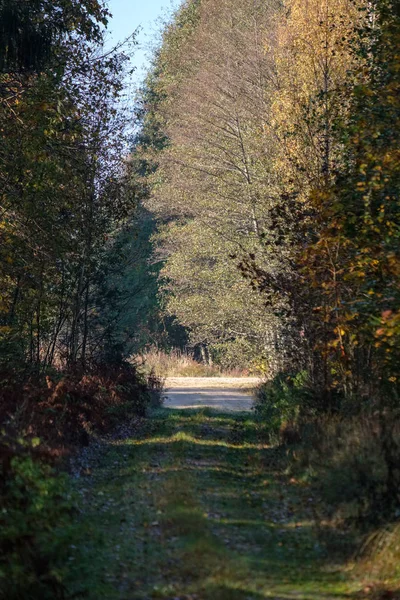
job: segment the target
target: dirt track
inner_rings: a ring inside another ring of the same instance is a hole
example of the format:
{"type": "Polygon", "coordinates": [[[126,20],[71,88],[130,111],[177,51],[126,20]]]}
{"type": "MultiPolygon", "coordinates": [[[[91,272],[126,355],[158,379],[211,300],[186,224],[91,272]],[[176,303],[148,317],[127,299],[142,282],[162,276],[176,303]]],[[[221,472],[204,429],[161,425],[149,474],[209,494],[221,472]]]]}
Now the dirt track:
{"type": "Polygon", "coordinates": [[[169,408],[192,408],[211,407],[217,410],[224,411],[250,411],[253,405],[252,390],[260,380],[250,377],[245,378],[223,377],[176,377],[166,379],[166,395],[165,406],[169,408]]]}

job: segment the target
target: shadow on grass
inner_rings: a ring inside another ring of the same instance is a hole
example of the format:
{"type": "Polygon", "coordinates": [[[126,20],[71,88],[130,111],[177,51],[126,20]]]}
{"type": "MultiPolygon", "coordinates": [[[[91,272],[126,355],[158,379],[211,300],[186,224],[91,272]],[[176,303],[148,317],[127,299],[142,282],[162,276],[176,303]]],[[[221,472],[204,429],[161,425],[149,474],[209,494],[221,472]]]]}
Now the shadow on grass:
{"type": "Polygon", "coordinates": [[[122,560],[123,572],[133,570],[127,581],[138,579],[143,582],[143,589],[131,588],[129,599],[161,598],[165,600],[193,598],[197,600],[258,600],[262,598],[312,600],[334,598],[361,598],[345,592],[340,564],[335,569],[331,564],[331,557],[325,550],[323,537],[328,534],[341,548],[341,564],[350,557],[350,547],[341,546],[342,535],[334,530],[324,532],[314,527],[312,505],[307,487],[292,480],[285,472],[287,458],[283,450],[258,443],[256,419],[250,414],[219,413],[208,409],[194,410],[170,410],[161,409],[150,419],[141,435],[131,440],[110,441],[98,467],[101,517],[93,513],[100,528],[104,528],[104,539],[114,548],[121,524],[136,520],[133,537],[122,537],[127,558],[121,558],[118,551],[115,561],[122,560]],[[115,518],[115,499],[124,503],[121,517],[115,518]],[[131,560],[129,547],[136,544],[135,558],[131,560]],[[141,501],[143,516],[138,516],[137,506],[141,501]],[[114,531],[106,522],[113,519],[114,531]],[[156,582],[158,587],[154,596],[152,590],[156,582]]]}

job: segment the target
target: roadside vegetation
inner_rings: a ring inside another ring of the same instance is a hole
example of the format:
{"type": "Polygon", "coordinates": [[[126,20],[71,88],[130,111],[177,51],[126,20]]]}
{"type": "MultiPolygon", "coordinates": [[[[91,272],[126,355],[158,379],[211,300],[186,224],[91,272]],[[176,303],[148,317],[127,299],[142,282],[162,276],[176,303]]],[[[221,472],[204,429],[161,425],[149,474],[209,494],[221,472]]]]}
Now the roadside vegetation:
{"type": "Polygon", "coordinates": [[[137,357],[136,362],[144,372],[153,373],[162,378],[173,377],[236,377],[247,376],[251,373],[249,369],[241,369],[237,368],[223,369],[220,364],[213,364],[209,356],[201,355],[200,349],[197,354],[193,351],[174,349],[167,351],[155,347],[148,350],[138,358],[137,357]]]}

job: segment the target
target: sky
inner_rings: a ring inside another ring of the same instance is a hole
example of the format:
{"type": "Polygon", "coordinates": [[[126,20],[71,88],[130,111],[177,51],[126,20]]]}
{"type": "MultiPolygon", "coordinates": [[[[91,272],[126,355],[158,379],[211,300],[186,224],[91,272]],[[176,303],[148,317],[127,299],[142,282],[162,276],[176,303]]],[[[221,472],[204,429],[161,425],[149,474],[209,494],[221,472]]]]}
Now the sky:
{"type": "Polygon", "coordinates": [[[108,0],[108,7],[113,16],[108,25],[108,36],[107,45],[112,46],[121,41],[133,33],[136,29],[140,28],[140,32],[138,38],[139,45],[135,53],[133,64],[137,69],[133,80],[138,83],[142,80],[148,64],[148,60],[147,56],[152,42],[156,39],[157,25],[157,20],[171,12],[172,7],[177,5],[177,1],[165,0],[108,0]]]}

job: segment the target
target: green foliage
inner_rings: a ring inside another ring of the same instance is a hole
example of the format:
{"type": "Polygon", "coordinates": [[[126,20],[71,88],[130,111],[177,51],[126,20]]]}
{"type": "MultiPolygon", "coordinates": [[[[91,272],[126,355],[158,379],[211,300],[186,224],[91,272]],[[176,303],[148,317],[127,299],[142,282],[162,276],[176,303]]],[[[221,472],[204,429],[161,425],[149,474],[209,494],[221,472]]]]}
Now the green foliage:
{"type": "Polygon", "coordinates": [[[38,72],[46,67],[54,54],[55,47],[63,46],[63,38],[72,34],[76,34],[89,40],[98,41],[101,37],[101,24],[106,24],[109,13],[98,0],[31,0],[27,2],[22,2],[15,0],[0,0],[0,72],[38,72]]]}
{"type": "MultiPolygon", "coordinates": [[[[102,337],[102,346],[99,353],[105,363],[114,363],[142,352],[144,348],[152,344],[167,346],[169,342],[169,335],[173,328],[168,325],[160,307],[158,278],[160,266],[151,259],[153,249],[151,239],[155,228],[154,217],[139,203],[131,220],[114,233],[112,243],[105,253],[93,286],[93,300],[96,308],[92,312],[89,318],[91,328],[98,331],[102,337]]],[[[132,173],[133,181],[138,173],[132,173]]]]}
{"type": "Polygon", "coordinates": [[[103,51],[104,33],[108,12],[103,2],[92,0],[81,2],[75,0],[20,2],[5,0],[0,3],[4,17],[0,34],[1,94],[0,133],[2,144],[0,167],[2,183],[2,216],[0,222],[0,279],[1,283],[0,314],[1,362],[14,361],[13,351],[16,347],[21,360],[37,366],[54,364],[83,365],[94,360],[103,332],[88,327],[97,278],[104,258],[106,241],[131,212],[133,201],[128,189],[124,158],[126,118],[119,104],[129,49],[107,53],[103,51]],[[43,43],[32,44],[36,34],[43,43]]]}
{"type": "Polygon", "coordinates": [[[271,380],[261,384],[257,390],[256,395],[256,402],[255,409],[257,417],[266,430],[276,434],[279,432],[284,424],[295,424],[298,420],[301,414],[307,412],[309,408],[312,395],[309,378],[307,373],[303,371],[293,375],[286,373],[280,373],[271,380]]]}
{"type": "MultiPolygon", "coordinates": [[[[243,279],[237,268],[238,256],[247,251],[259,249],[266,189],[261,182],[266,181],[267,163],[266,156],[259,152],[260,130],[262,123],[259,89],[249,91],[244,82],[250,68],[250,79],[257,78],[251,56],[246,53],[252,42],[255,22],[260,32],[274,9],[249,2],[247,6],[226,2],[222,4],[189,1],[182,4],[164,29],[160,48],[156,52],[140,107],[144,109],[144,140],[139,149],[143,154],[149,173],[146,205],[158,220],[158,227],[154,239],[157,255],[162,256],[161,287],[165,312],[188,330],[191,346],[202,344],[224,368],[245,367],[266,348],[273,353],[271,329],[277,324],[273,314],[266,314],[264,300],[243,279]],[[229,25],[231,14],[235,15],[233,29],[229,25]],[[237,67],[226,70],[226,65],[235,63],[237,67]],[[255,98],[249,107],[248,98],[255,98]]],[[[260,70],[267,69],[264,60],[260,70]]]]}
{"type": "Polygon", "coordinates": [[[68,561],[69,547],[73,542],[72,513],[74,504],[67,486],[67,478],[54,472],[52,468],[34,458],[21,446],[17,446],[17,452],[10,447],[3,447],[2,468],[0,487],[1,508],[0,523],[0,597],[8,600],[35,600],[40,598],[44,600],[52,600],[65,598],[65,580],[69,573],[70,565],[68,561]]]}
{"type": "Polygon", "coordinates": [[[281,4],[206,0],[200,3],[186,2],[166,27],[153,67],[147,113],[157,132],[164,134],[163,144],[149,144],[153,165],[146,204],[161,222],[155,241],[165,261],[161,273],[167,311],[190,331],[191,342],[205,344],[217,357],[230,356],[234,359],[236,346],[253,347],[248,359],[265,356],[272,376],[278,371],[307,371],[321,406],[331,409],[342,398],[370,398],[371,402],[397,406],[399,394],[399,241],[399,59],[399,4],[391,0],[340,0],[330,7],[318,1],[287,0],[284,11],[281,4]]]}
{"type": "Polygon", "coordinates": [[[229,339],[223,341],[223,335],[220,342],[214,342],[210,344],[210,352],[214,363],[220,366],[223,371],[249,372],[253,367],[255,362],[255,356],[260,347],[252,340],[243,335],[242,337],[237,337],[233,336],[229,339]]]}
{"type": "Polygon", "coordinates": [[[301,257],[302,272],[314,294],[315,304],[312,328],[319,333],[316,346],[333,376],[326,378],[325,386],[338,389],[348,396],[370,396],[377,404],[398,405],[398,375],[400,363],[398,352],[399,264],[398,260],[400,212],[397,199],[400,187],[398,153],[400,125],[399,88],[400,84],[398,47],[400,38],[400,19],[397,2],[381,0],[360,6],[367,19],[353,29],[349,42],[350,53],[355,64],[341,93],[348,103],[348,110],[335,123],[334,143],[341,149],[332,178],[325,180],[311,195],[311,201],[320,222],[301,257]]]}

